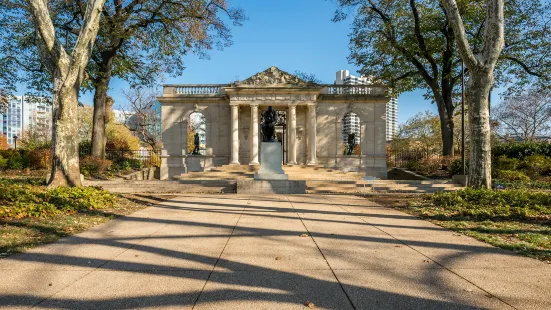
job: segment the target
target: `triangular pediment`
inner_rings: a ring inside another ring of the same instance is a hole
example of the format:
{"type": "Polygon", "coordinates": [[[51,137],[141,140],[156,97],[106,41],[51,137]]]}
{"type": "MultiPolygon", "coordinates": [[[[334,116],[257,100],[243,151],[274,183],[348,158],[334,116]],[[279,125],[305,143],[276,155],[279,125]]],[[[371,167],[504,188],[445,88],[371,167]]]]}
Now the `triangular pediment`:
{"type": "Polygon", "coordinates": [[[266,70],[258,73],[244,80],[239,83],[241,85],[248,85],[271,86],[275,85],[282,86],[309,86],[307,82],[294,75],[288,73],[274,66],[272,66],[266,70]]]}

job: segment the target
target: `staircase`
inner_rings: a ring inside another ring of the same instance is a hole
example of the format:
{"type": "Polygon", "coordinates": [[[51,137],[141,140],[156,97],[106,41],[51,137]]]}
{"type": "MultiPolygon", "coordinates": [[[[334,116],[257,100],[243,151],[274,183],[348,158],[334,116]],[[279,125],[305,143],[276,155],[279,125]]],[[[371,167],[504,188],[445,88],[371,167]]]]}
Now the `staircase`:
{"type": "MultiPolygon", "coordinates": [[[[326,180],[345,181],[362,180],[364,176],[364,173],[352,172],[347,172],[336,169],[321,167],[323,166],[311,166],[298,165],[294,166],[283,166],[283,170],[288,174],[290,180],[326,180]]],[[[258,166],[240,165],[225,165],[202,172],[191,172],[186,174],[182,174],[178,179],[185,180],[208,180],[212,179],[235,180],[241,180],[252,179],[259,168],[258,166]]]]}
{"type": "MultiPolygon", "coordinates": [[[[440,191],[451,191],[464,188],[461,185],[454,183],[450,180],[383,180],[367,181],[363,180],[365,174],[357,172],[350,172],[319,166],[311,166],[298,165],[294,166],[284,166],[283,169],[288,176],[290,180],[302,180],[306,181],[306,193],[347,193],[349,194],[387,192],[408,193],[432,193],[440,191]]],[[[251,180],[259,168],[258,166],[240,165],[225,165],[202,172],[192,172],[181,175],[178,179],[187,183],[221,180],[230,181],[251,180]]]]}
{"type": "Polygon", "coordinates": [[[350,181],[322,181],[308,180],[306,183],[307,188],[306,189],[307,193],[375,193],[379,192],[384,193],[392,192],[401,193],[432,193],[442,191],[451,191],[463,189],[463,186],[447,180],[400,180],[350,181]]]}

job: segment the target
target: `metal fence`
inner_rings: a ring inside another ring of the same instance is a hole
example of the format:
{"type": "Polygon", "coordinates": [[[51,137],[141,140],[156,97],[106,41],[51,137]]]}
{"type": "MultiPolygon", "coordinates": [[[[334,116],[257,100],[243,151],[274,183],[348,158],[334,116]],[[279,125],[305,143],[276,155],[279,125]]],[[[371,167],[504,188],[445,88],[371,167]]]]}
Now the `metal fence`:
{"type": "MultiPolygon", "coordinates": [[[[106,150],[106,159],[111,160],[114,165],[131,167],[132,168],[137,168],[159,166],[160,164],[160,156],[159,158],[160,151],[148,150],[145,149],[141,150],[106,150]]],[[[91,148],[83,148],[81,147],[79,151],[80,158],[91,155],[91,148]]]]}
{"type": "Polygon", "coordinates": [[[440,152],[436,152],[417,149],[419,150],[409,150],[391,151],[387,152],[387,166],[390,167],[403,168],[407,168],[409,163],[410,164],[413,162],[421,162],[429,160],[439,161],[445,158],[440,152]]]}

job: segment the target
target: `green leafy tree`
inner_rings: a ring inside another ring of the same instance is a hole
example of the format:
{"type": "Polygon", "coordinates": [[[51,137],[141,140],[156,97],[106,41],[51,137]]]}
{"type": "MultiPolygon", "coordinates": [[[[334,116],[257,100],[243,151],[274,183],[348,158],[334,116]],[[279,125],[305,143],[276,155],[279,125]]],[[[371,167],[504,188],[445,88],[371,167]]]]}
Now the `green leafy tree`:
{"type": "MultiPolygon", "coordinates": [[[[105,135],[107,110],[106,101],[110,81],[114,77],[126,80],[132,85],[151,85],[164,74],[178,76],[184,69],[184,56],[192,52],[204,57],[208,57],[207,52],[215,48],[221,49],[232,44],[230,24],[239,25],[246,19],[242,10],[230,6],[227,0],[135,0],[131,1],[107,0],[101,11],[101,20],[96,42],[86,69],[86,79],[83,88],[94,91],[94,109],[92,139],[92,153],[96,156],[104,157],[106,139],[105,135]]],[[[33,24],[21,16],[19,3],[22,0],[12,0],[0,3],[0,23],[6,25],[7,31],[0,33],[0,92],[3,88],[9,93],[15,88],[14,81],[25,82],[38,93],[47,94],[53,89],[50,77],[44,73],[42,64],[37,58],[38,53],[34,38],[35,29],[33,24]]],[[[60,37],[60,42],[65,48],[74,46],[78,41],[81,26],[84,22],[86,6],[82,0],[49,0],[48,5],[55,29],[60,37]]]]}
{"type": "MultiPolygon", "coordinates": [[[[453,134],[455,129],[454,114],[460,91],[461,59],[459,54],[455,27],[448,19],[448,11],[442,1],[396,0],[336,0],[339,7],[333,20],[340,21],[352,14],[354,18],[350,35],[350,61],[361,67],[361,74],[368,76],[375,76],[383,80],[397,93],[421,89],[426,90],[426,98],[432,99],[437,105],[440,123],[444,155],[452,155],[454,151],[453,134]]],[[[498,85],[511,85],[510,91],[515,91],[524,84],[537,84],[542,87],[549,87],[548,82],[551,76],[551,30],[548,26],[551,16],[550,2],[543,0],[512,0],[506,2],[505,11],[506,26],[505,31],[505,46],[498,58],[495,79],[498,85]]],[[[473,53],[477,54],[485,49],[484,34],[488,24],[485,0],[458,0],[457,4],[461,12],[465,37],[473,48],[473,53]]],[[[474,77],[469,72],[473,70],[467,66],[467,76],[474,77]]]]}
{"type": "MultiPolygon", "coordinates": [[[[194,0],[190,1],[176,0],[138,0],[132,1],[108,0],[102,12],[103,18],[101,22],[98,39],[88,67],[89,83],[94,92],[94,111],[92,137],[92,156],[105,157],[106,129],[106,99],[110,81],[114,76],[128,81],[132,84],[152,85],[161,74],[179,75],[184,69],[183,57],[191,51],[205,57],[207,51],[214,48],[222,48],[231,44],[231,31],[225,19],[226,16],[234,25],[240,25],[245,18],[242,9],[232,8],[226,0],[194,0]]],[[[59,25],[59,29],[75,36],[83,14],[77,11],[74,19],[59,25]]],[[[73,7],[78,8],[75,4],[80,1],[72,0],[73,7]]]]}
{"type": "Polygon", "coordinates": [[[455,0],[444,0],[444,5],[449,13],[447,18],[455,30],[454,35],[457,42],[460,55],[470,72],[470,76],[467,93],[469,100],[469,127],[471,144],[470,151],[469,174],[468,185],[477,188],[491,188],[491,140],[490,121],[489,98],[491,89],[494,83],[494,71],[504,46],[504,32],[505,19],[504,0],[487,0],[486,5],[486,11],[482,45],[480,49],[473,48],[468,38],[461,12],[455,0]]]}
{"type": "MultiPolygon", "coordinates": [[[[36,73],[39,80],[44,81],[43,85],[53,93],[53,103],[54,109],[52,143],[53,159],[51,174],[49,181],[49,186],[80,186],[80,176],[77,135],[78,131],[77,113],[79,90],[86,77],[85,69],[89,61],[99,28],[99,23],[105,0],[79,1],[78,6],[82,16],[74,42],[63,44],[56,29],[56,22],[60,17],[69,18],[72,12],[69,8],[58,7],[58,4],[65,1],[21,0],[5,0],[0,2],[0,23],[4,26],[0,34],[1,67],[28,69],[30,75],[36,73]]],[[[4,68],[0,70],[0,83],[4,83],[9,76],[4,68]]],[[[18,81],[16,69],[11,83],[18,81]]]]}
{"type": "Polygon", "coordinates": [[[433,114],[428,111],[418,113],[399,126],[398,132],[391,142],[391,149],[395,151],[408,150],[422,150],[427,153],[441,152],[442,146],[441,140],[439,120],[438,116],[433,114]]]}

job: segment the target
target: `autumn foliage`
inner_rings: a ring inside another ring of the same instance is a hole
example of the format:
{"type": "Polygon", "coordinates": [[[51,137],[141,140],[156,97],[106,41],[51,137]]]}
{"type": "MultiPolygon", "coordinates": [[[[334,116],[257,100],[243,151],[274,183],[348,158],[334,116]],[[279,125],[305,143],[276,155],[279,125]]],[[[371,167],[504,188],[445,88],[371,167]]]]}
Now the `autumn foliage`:
{"type": "Polygon", "coordinates": [[[9,146],[7,142],[7,138],[4,134],[0,133],[0,150],[5,150],[9,148],[9,146]]]}

